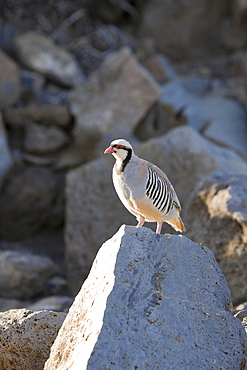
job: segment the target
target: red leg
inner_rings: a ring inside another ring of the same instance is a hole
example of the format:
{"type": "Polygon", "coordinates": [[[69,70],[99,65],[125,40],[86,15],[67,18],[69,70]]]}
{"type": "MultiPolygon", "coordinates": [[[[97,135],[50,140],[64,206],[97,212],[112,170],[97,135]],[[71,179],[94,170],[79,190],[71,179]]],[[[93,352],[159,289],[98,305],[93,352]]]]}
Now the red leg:
{"type": "Polygon", "coordinates": [[[137,225],[137,227],[142,227],[145,221],[146,220],[140,220],[137,225]]]}
{"type": "Polygon", "coordinates": [[[159,234],[161,233],[162,226],[163,222],[157,222],[157,224],[156,233],[159,234]]]}

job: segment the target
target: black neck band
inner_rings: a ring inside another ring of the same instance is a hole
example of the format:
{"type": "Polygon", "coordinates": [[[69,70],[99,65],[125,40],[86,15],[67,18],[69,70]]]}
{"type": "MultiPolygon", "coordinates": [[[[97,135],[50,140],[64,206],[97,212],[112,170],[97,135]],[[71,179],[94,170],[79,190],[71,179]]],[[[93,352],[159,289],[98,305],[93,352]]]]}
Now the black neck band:
{"type": "Polygon", "coordinates": [[[124,149],[127,150],[127,155],[125,159],[123,160],[121,168],[121,172],[124,172],[125,167],[126,167],[130,160],[132,155],[132,149],[130,148],[126,149],[128,148],[124,149]]]}

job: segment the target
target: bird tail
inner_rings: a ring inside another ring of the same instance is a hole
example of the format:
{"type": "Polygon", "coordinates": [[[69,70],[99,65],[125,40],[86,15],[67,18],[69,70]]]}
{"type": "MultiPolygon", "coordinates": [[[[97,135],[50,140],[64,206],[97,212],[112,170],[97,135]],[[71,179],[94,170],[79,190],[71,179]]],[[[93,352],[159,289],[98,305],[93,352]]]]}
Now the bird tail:
{"type": "Polygon", "coordinates": [[[185,232],[186,230],[185,226],[179,214],[178,216],[173,218],[174,219],[169,220],[169,225],[170,223],[172,227],[177,231],[181,232],[185,232]]]}

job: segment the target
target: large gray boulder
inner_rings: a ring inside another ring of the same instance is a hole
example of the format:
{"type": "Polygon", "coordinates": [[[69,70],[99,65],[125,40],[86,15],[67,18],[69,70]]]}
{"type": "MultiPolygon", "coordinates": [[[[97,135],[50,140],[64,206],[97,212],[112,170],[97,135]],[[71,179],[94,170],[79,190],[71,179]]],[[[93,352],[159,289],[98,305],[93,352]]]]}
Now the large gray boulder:
{"type": "Polygon", "coordinates": [[[139,64],[128,48],[122,48],[105,59],[97,70],[91,74],[88,81],[76,87],[70,94],[69,101],[71,111],[75,118],[75,125],[73,133],[76,142],[81,145],[81,149],[86,159],[95,153],[95,146],[102,137],[107,136],[109,142],[116,137],[125,136],[129,137],[133,132],[140,119],[144,117],[153,104],[157,101],[161,93],[161,89],[150,73],[139,64]]]}
{"type": "Polygon", "coordinates": [[[188,202],[188,206],[186,214],[188,229],[187,235],[193,239],[204,243],[212,249],[218,262],[220,267],[224,273],[232,293],[233,304],[238,304],[247,300],[247,257],[246,252],[247,242],[246,238],[247,232],[247,171],[245,175],[228,175],[220,173],[216,173],[202,180],[194,190],[188,202]]]}
{"type": "Polygon", "coordinates": [[[22,309],[16,309],[0,313],[0,369],[17,370],[42,370],[45,362],[49,356],[50,348],[56,337],[57,333],[61,326],[66,314],[62,312],[57,313],[50,311],[38,311],[34,312],[30,310],[22,309]]]}
{"type": "Polygon", "coordinates": [[[101,247],[88,277],[70,310],[51,349],[50,357],[46,363],[45,370],[86,369],[148,369],[229,369],[234,370],[245,369],[247,337],[239,320],[230,314],[230,293],[224,277],[217,264],[211,251],[202,244],[197,244],[183,236],[159,235],[146,228],[136,228],[123,225],[117,233],[101,247]]]}

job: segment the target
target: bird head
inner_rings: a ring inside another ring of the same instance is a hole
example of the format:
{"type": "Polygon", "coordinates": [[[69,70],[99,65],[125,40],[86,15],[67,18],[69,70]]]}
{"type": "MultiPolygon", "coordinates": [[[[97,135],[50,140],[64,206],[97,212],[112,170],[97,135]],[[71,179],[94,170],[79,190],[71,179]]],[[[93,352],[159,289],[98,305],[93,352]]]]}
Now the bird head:
{"type": "Polygon", "coordinates": [[[123,139],[117,139],[112,142],[111,143],[109,147],[104,151],[104,154],[109,153],[110,153],[117,159],[124,160],[128,157],[127,156],[130,158],[132,154],[133,150],[133,149],[130,143],[127,141],[123,139]]]}

